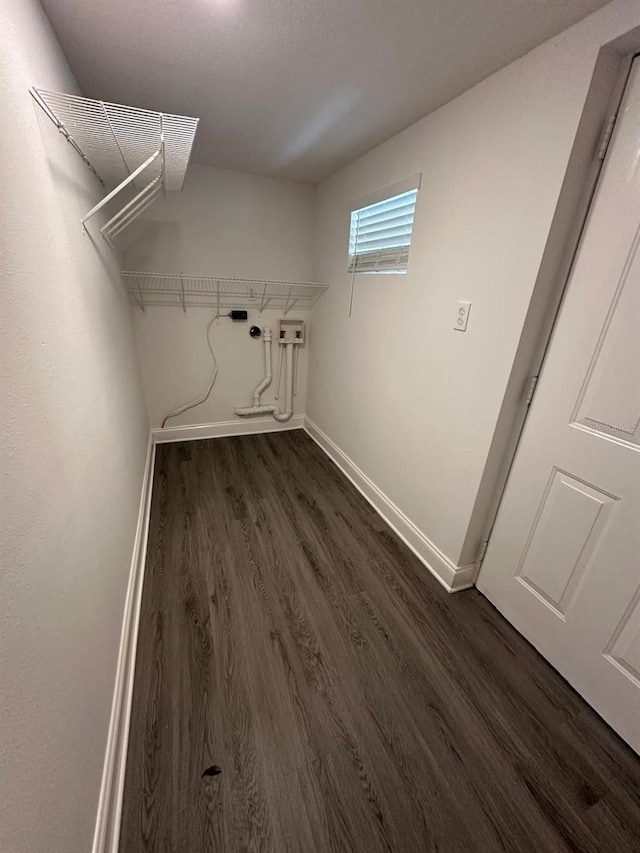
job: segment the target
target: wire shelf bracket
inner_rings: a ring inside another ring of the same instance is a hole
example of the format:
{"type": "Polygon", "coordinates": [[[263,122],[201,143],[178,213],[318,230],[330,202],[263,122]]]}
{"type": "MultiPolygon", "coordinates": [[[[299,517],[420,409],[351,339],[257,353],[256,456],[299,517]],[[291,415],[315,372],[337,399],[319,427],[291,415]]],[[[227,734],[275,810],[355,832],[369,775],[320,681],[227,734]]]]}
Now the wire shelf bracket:
{"type": "Polygon", "coordinates": [[[81,219],[86,230],[86,222],[127,187],[137,190],[136,195],[101,227],[101,235],[115,248],[114,238],[136,218],[159,196],[167,191],[182,189],[199,119],[163,113],[39,89],[32,87],[29,91],[35,101],[71,145],[104,188],[116,186],[81,219]]]}
{"type": "Polygon", "coordinates": [[[157,305],[181,307],[184,312],[188,307],[210,307],[220,314],[224,308],[256,308],[260,314],[268,307],[282,310],[285,316],[296,306],[301,310],[308,310],[315,304],[327,288],[327,284],[315,282],[297,282],[261,279],[245,279],[208,276],[194,276],[183,274],[169,274],[129,271],[122,271],[122,278],[129,294],[130,302],[143,310],[148,306],[157,305]]]}

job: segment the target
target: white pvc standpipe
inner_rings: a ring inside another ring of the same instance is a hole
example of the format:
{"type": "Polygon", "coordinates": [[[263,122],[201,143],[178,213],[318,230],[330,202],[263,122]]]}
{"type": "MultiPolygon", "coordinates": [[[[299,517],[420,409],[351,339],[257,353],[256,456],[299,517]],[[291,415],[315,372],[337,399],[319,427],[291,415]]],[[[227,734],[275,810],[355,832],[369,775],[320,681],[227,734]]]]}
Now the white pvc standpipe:
{"type": "Polygon", "coordinates": [[[286,403],[286,410],[281,412],[279,406],[271,404],[267,405],[260,405],[260,398],[265,389],[271,384],[272,378],[271,351],[272,334],[270,327],[265,327],[264,334],[264,342],[265,376],[255,389],[253,393],[253,406],[237,407],[233,410],[237,416],[248,416],[262,414],[272,414],[275,419],[281,422],[289,420],[293,412],[293,343],[289,342],[285,345],[286,351],[285,381],[286,385],[285,397],[286,403]]]}
{"type": "Polygon", "coordinates": [[[279,410],[273,412],[274,418],[279,421],[285,421],[291,418],[293,411],[293,348],[295,345],[290,341],[286,345],[285,385],[286,384],[285,396],[286,402],[286,411],[280,414],[279,410]]]}
{"type": "Polygon", "coordinates": [[[253,406],[260,406],[260,399],[261,395],[271,383],[272,379],[271,347],[272,335],[270,327],[264,327],[264,354],[265,374],[264,378],[255,389],[253,393],[253,406]]]}

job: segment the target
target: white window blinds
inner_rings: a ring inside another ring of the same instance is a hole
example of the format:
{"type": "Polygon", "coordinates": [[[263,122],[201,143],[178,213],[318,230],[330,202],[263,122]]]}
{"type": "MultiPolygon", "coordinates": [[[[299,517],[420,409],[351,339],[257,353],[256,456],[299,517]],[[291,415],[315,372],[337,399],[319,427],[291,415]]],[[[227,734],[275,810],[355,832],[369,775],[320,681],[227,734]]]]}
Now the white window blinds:
{"type": "Polygon", "coordinates": [[[360,208],[351,212],[351,219],[349,249],[349,272],[406,272],[412,235],[414,216],[418,189],[412,189],[360,208]]]}

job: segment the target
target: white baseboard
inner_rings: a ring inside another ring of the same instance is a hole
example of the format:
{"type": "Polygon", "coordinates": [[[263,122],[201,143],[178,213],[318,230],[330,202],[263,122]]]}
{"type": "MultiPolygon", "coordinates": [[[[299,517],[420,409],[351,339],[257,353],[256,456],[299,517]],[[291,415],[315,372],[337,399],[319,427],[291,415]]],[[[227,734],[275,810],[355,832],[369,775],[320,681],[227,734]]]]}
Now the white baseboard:
{"type": "Polygon", "coordinates": [[[305,417],[305,429],[311,437],[342,471],[377,512],[417,556],[447,591],[456,592],[473,586],[476,572],[475,563],[459,567],[443,553],[364,473],[310,418],[305,417]]]}
{"type": "Polygon", "coordinates": [[[249,418],[205,424],[152,429],[151,433],[156,443],[192,440],[262,433],[304,428],[304,415],[299,414],[292,416],[290,420],[285,422],[279,422],[270,417],[266,418],[249,418]]]}
{"type": "Polygon", "coordinates": [[[92,850],[92,853],[114,853],[118,851],[132,699],[140,612],[146,555],[155,454],[155,441],[150,433],[142,487],[138,518],[124,611],[107,743],[92,850]]]}

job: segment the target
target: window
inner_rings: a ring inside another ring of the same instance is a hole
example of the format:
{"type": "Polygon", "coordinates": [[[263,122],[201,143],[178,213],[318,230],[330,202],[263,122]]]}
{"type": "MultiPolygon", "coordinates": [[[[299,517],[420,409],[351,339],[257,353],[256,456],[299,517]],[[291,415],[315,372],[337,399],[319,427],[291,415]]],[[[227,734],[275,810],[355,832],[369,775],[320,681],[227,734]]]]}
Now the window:
{"type": "Polygon", "coordinates": [[[352,210],[351,217],[349,248],[349,272],[396,273],[405,273],[407,268],[418,189],[416,182],[419,177],[403,183],[412,183],[413,187],[352,210]]]}

